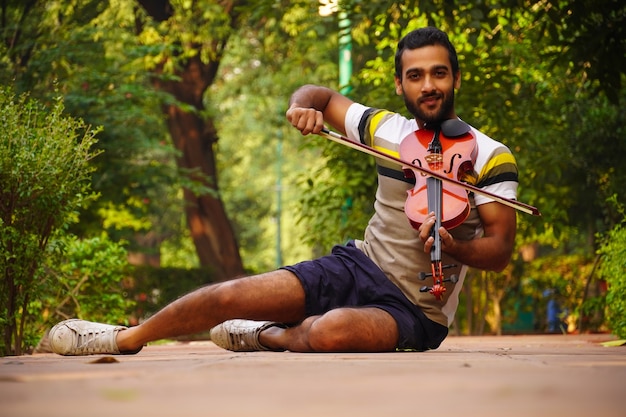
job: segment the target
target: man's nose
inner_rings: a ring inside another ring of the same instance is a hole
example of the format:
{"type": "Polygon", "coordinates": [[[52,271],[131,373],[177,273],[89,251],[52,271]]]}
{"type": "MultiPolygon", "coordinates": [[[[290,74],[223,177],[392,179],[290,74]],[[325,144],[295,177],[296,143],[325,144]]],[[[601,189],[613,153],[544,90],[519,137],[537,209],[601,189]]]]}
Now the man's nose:
{"type": "Polygon", "coordinates": [[[433,91],[435,88],[433,77],[429,76],[431,75],[427,75],[423,77],[422,91],[427,92],[433,91]]]}

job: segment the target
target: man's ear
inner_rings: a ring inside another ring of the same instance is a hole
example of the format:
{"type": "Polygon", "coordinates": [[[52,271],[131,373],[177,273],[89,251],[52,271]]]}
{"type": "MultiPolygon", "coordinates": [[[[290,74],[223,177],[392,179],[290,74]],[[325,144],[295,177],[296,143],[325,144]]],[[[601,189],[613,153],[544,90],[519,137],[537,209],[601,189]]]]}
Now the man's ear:
{"type": "Polygon", "coordinates": [[[460,70],[459,70],[456,75],[454,83],[454,88],[458,90],[459,88],[460,90],[461,82],[461,74],[460,70]]]}
{"type": "Polygon", "coordinates": [[[401,81],[397,76],[394,76],[396,94],[400,96],[403,95],[403,90],[402,86],[401,81]]]}

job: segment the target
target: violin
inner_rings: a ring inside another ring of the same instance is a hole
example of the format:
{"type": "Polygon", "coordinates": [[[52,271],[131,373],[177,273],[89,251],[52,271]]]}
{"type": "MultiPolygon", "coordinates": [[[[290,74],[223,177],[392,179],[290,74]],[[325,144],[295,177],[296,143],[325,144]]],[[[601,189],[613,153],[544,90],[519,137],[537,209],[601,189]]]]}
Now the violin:
{"type": "Polygon", "coordinates": [[[434,241],[431,251],[431,273],[420,273],[419,277],[422,281],[427,277],[433,276],[433,285],[422,287],[420,292],[430,292],[436,299],[441,300],[446,290],[444,282],[458,282],[456,276],[445,279],[443,269],[455,267],[456,265],[442,265],[440,227],[451,229],[463,223],[470,213],[470,205],[467,190],[461,186],[451,182],[444,185],[442,180],[418,171],[414,167],[425,167],[458,183],[469,173],[472,173],[477,153],[476,139],[468,124],[457,119],[450,119],[439,124],[425,127],[410,134],[403,139],[399,147],[400,158],[412,164],[402,166],[406,177],[415,179],[415,186],[409,191],[405,205],[405,213],[414,229],[418,229],[430,212],[435,212],[435,223],[431,231],[434,241]]]}
{"type": "MultiPolygon", "coordinates": [[[[470,184],[459,181],[469,170],[473,170],[476,150],[474,137],[474,148],[468,153],[466,149],[462,153],[449,150],[456,149],[454,141],[462,138],[468,134],[473,138],[469,125],[457,119],[452,119],[443,122],[440,126],[430,129],[431,141],[436,137],[442,144],[441,149],[442,157],[442,170],[434,171],[430,169],[427,161],[418,160],[413,163],[402,157],[393,156],[324,128],[318,133],[326,138],[364,153],[398,164],[412,171],[417,183],[417,178],[426,177],[427,206],[428,204],[428,178],[437,179],[439,183],[431,181],[432,209],[426,208],[426,216],[429,211],[435,211],[437,221],[431,232],[435,238],[435,244],[431,252],[431,273],[420,273],[418,278],[423,280],[430,275],[434,278],[432,287],[421,287],[420,292],[430,292],[440,301],[446,291],[444,283],[449,282],[456,283],[459,279],[454,275],[446,279],[443,275],[443,270],[457,265],[442,265],[441,256],[441,243],[438,230],[443,224],[441,220],[442,216],[446,215],[446,224],[461,224],[468,214],[455,215],[454,210],[448,208],[447,202],[444,214],[443,195],[449,196],[453,194],[460,197],[460,193],[448,191],[451,186],[457,186],[469,192],[487,197],[502,204],[531,215],[542,216],[537,208],[513,199],[508,199],[470,184]],[[454,179],[447,174],[455,172],[458,179],[454,179]],[[441,183],[446,183],[445,189],[441,183]],[[448,158],[448,164],[445,163],[448,158]]],[[[425,210],[419,208],[411,212],[412,224],[418,227],[424,216],[420,214],[425,210]]],[[[457,204],[469,213],[469,199],[466,205],[457,204]]],[[[423,135],[418,131],[408,137],[418,138],[423,135]]],[[[433,150],[437,150],[436,141],[433,145],[433,150]]],[[[435,162],[440,157],[435,154],[435,162]]]]}

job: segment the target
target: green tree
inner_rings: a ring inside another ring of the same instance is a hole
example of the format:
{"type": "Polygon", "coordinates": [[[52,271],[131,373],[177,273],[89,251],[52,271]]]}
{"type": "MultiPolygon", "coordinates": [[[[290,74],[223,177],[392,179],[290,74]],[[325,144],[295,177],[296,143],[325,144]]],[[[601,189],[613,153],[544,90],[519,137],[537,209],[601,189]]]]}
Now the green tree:
{"type": "MultiPolygon", "coordinates": [[[[246,263],[255,270],[264,270],[274,267],[279,263],[292,263],[312,256],[311,247],[324,248],[343,241],[348,234],[341,205],[345,203],[345,198],[334,201],[338,206],[326,207],[323,225],[313,223],[319,220],[313,200],[321,197],[323,188],[338,188],[335,182],[326,178],[329,172],[325,168],[328,158],[333,158],[336,163],[355,167],[359,160],[368,160],[353,152],[349,154],[339,146],[333,148],[335,154],[324,151],[327,140],[315,136],[303,137],[286,123],[285,113],[289,96],[297,88],[308,82],[337,87],[337,23],[335,18],[324,18],[318,15],[315,2],[294,3],[280,16],[268,17],[262,25],[242,28],[233,39],[222,63],[220,76],[211,90],[214,101],[214,113],[221,136],[218,157],[221,175],[220,180],[228,210],[232,217],[246,263]],[[283,259],[279,262],[275,246],[277,221],[283,221],[283,232],[276,243],[282,243],[283,259]],[[281,214],[276,203],[277,169],[281,170],[281,214]],[[322,227],[326,227],[323,236],[315,232],[322,227]]],[[[366,199],[367,208],[371,210],[371,194],[366,199]]],[[[357,230],[350,237],[358,236],[363,230],[357,230]]],[[[353,217],[345,217],[354,224],[353,217]]],[[[363,221],[356,223],[359,229],[363,221]]]]}
{"type": "Polygon", "coordinates": [[[0,87],[0,116],[3,126],[0,136],[0,272],[2,279],[0,314],[3,331],[1,353],[21,354],[24,333],[27,326],[29,303],[41,295],[43,283],[41,269],[50,239],[56,231],[77,220],[76,212],[93,198],[90,188],[90,177],[93,169],[88,163],[96,154],[91,150],[96,132],[85,125],[82,121],[63,116],[63,103],[57,100],[49,110],[24,95],[16,97],[9,88],[0,87]]]}
{"type": "Polygon", "coordinates": [[[65,112],[81,119],[91,125],[104,127],[98,134],[97,148],[104,151],[91,161],[97,169],[93,175],[93,187],[102,197],[81,214],[81,222],[70,227],[79,236],[99,234],[103,227],[114,240],[128,240],[132,258],[143,257],[148,262],[155,258],[149,251],[158,252],[159,242],[181,234],[185,227],[179,220],[183,208],[182,197],[176,193],[184,184],[200,192],[204,191],[185,178],[185,172],[178,171],[174,159],[175,151],[168,139],[167,130],[161,114],[160,102],[164,99],[151,88],[149,76],[143,65],[143,58],[152,49],[136,42],[133,1],[92,2],[87,0],[65,2],[8,2],[1,5],[3,16],[8,17],[0,25],[4,41],[1,45],[0,64],[7,71],[0,71],[4,84],[14,84],[18,92],[27,91],[43,103],[53,102],[55,94],[63,96],[65,112]]]}
{"type": "MultiPolygon", "coordinates": [[[[604,236],[599,252],[602,257],[602,261],[599,273],[600,277],[606,281],[608,285],[606,298],[607,323],[609,328],[614,334],[620,338],[626,338],[626,277],[623,275],[626,270],[626,231],[623,221],[617,225],[604,236]]],[[[623,206],[618,205],[624,221],[624,215],[623,206]]]]}
{"type": "MultiPolygon", "coordinates": [[[[48,279],[46,295],[37,303],[31,303],[31,312],[37,311],[41,326],[72,318],[83,318],[108,323],[116,323],[128,325],[127,313],[134,303],[125,296],[124,279],[129,275],[129,266],[127,258],[127,252],[121,244],[113,242],[105,236],[86,239],[79,239],[69,234],[54,242],[64,248],[51,256],[46,269],[48,279]]],[[[39,328],[35,334],[40,335],[43,328],[39,328]]]]}
{"type": "Polygon", "coordinates": [[[626,5],[621,0],[550,0],[521,2],[520,7],[528,7],[534,12],[536,20],[540,23],[542,31],[536,33],[540,36],[548,35],[551,43],[556,47],[548,57],[554,62],[562,60],[572,67],[573,72],[583,74],[590,82],[586,87],[593,96],[602,91],[612,104],[617,105],[624,99],[619,96],[623,86],[623,77],[626,70],[626,5]]]}
{"type": "Polygon", "coordinates": [[[157,53],[147,62],[153,74],[152,82],[157,91],[166,92],[170,98],[162,102],[171,138],[179,154],[177,161],[179,167],[188,171],[194,180],[201,183],[213,192],[199,194],[188,188],[184,190],[185,207],[188,223],[201,265],[210,265],[221,279],[241,275],[244,271],[236,240],[219,193],[214,149],[218,136],[212,117],[206,113],[206,90],[214,81],[228,41],[234,29],[239,22],[240,4],[236,1],[217,2],[211,1],[190,2],[174,1],[138,1],[147,14],[137,16],[140,27],[138,39],[155,48],[157,53]]]}

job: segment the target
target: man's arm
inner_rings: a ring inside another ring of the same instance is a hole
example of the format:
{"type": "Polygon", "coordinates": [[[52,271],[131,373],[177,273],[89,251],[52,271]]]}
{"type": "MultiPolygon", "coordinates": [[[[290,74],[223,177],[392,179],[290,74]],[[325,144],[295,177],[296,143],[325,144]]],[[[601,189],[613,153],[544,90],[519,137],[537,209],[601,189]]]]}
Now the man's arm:
{"type": "MultiPolygon", "coordinates": [[[[492,202],[477,206],[478,211],[484,231],[483,236],[469,241],[463,241],[456,239],[443,227],[439,230],[442,246],[442,250],[452,256],[458,261],[471,267],[486,270],[501,271],[508,265],[514,248],[516,231],[516,211],[512,208],[496,202],[492,202]]],[[[429,215],[420,228],[420,237],[425,242],[424,251],[429,254],[434,239],[428,235],[434,223],[434,215],[429,215]]]]}
{"type": "Polygon", "coordinates": [[[289,101],[289,108],[286,114],[287,120],[304,135],[312,133],[318,134],[326,123],[343,134],[345,134],[345,117],[348,109],[353,101],[333,90],[324,87],[312,85],[305,85],[294,92],[289,101]]]}

